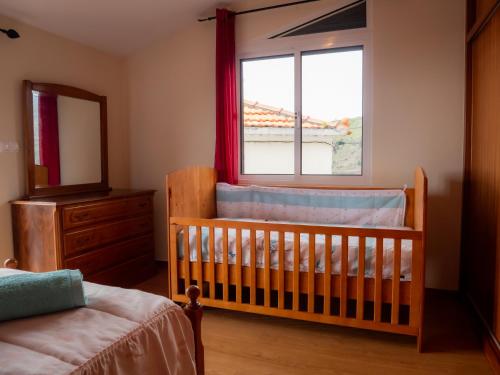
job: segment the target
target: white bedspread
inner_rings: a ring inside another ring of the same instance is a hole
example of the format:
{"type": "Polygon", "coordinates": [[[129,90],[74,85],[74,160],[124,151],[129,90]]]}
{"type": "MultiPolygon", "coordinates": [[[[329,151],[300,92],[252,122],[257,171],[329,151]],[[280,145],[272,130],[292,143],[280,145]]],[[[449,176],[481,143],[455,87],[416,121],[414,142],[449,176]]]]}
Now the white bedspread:
{"type": "MultiPolygon", "coordinates": [[[[85,282],[84,287],[89,302],[87,307],[70,310],[57,313],[0,323],[0,374],[19,375],[44,374],[118,374],[195,374],[194,338],[190,323],[181,308],[166,298],[143,292],[99,285],[85,282]]],[[[0,277],[22,271],[4,269],[0,268],[0,277]]]]}

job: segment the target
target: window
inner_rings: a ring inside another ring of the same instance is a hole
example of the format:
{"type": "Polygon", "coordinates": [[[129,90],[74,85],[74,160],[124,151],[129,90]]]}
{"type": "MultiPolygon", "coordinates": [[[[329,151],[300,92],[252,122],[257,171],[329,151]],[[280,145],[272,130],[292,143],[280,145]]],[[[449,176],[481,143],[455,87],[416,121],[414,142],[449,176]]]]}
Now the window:
{"type": "Polygon", "coordinates": [[[241,130],[241,175],[339,176],[363,176],[363,46],[357,46],[311,51],[298,52],[288,55],[242,59],[240,68],[241,130]]]}
{"type": "Polygon", "coordinates": [[[366,0],[359,0],[309,21],[273,36],[270,38],[289,37],[327,32],[343,30],[349,30],[359,28],[364,28],[367,26],[366,7],[366,0]]]}

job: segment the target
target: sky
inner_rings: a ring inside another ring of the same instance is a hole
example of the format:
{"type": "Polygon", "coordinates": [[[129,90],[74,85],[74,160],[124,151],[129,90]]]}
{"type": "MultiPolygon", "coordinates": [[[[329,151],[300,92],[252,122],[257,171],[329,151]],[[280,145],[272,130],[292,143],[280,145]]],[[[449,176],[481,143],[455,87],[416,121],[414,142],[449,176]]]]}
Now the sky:
{"type": "MultiPolygon", "coordinates": [[[[340,51],[302,55],[302,115],[326,121],[331,121],[336,119],[357,117],[362,115],[362,49],[353,51],[340,51]]],[[[280,108],[294,112],[294,56],[287,56],[265,59],[244,61],[242,66],[244,99],[280,108]]]]}

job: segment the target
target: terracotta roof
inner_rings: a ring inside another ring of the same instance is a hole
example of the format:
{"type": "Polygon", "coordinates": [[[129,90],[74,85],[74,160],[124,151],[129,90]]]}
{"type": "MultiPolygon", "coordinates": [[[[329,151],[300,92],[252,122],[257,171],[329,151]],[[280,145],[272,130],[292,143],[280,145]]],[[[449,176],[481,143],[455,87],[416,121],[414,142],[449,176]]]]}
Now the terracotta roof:
{"type": "MultiPolygon", "coordinates": [[[[244,126],[249,127],[287,128],[293,128],[295,125],[295,115],[293,112],[263,104],[258,102],[244,101],[244,126]]],[[[302,123],[303,128],[316,129],[335,129],[339,131],[349,133],[350,120],[348,119],[336,120],[328,122],[306,116],[302,123]]]]}

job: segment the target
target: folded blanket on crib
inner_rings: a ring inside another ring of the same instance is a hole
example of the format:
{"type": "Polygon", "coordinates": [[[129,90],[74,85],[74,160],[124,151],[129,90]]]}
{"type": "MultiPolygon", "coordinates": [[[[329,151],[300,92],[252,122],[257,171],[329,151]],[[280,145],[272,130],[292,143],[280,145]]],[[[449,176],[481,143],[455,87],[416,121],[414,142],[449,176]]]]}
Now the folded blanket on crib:
{"type": "Polygon", "coordinates": [[[82,273],[78,270],[62,270],[58,271],[41,273],[24,273],[0,277],[0,321],[8,320],[55,312],[72,308],[86,305],[86,301],[83,290],[82,279],[82,273]]]}
{"type": "Polygon", "coordinates": [[[312,223],[334,225],[359,225],[403,227],[404,223],[406,207],[406,195],[403,189],[397,190],[384,189],[380,190],[341,190],[270,187],[253,185],[249,186],[237,186],[224,183],[217,183],[216,188],[217,217],[238,218],[249,218],[253,219],[312,223]]]}

